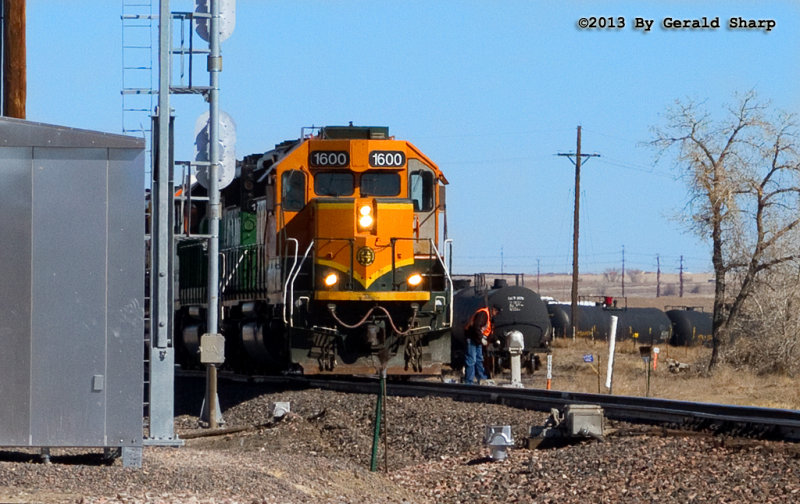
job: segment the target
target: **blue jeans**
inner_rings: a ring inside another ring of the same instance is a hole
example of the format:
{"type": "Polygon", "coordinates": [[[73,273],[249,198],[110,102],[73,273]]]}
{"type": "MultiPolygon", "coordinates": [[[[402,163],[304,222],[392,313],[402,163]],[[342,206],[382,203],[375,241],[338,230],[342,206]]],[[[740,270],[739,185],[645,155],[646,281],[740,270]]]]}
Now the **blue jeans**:
{"type": "Polygon", "coordinates": [[[483,364],[483,352],[482,345],[475,343],[469,338],[467,338],[466,343],[465,366],[465,383],[471,384],[475,381],[476,375],[478,380],[483,380],[487,379],[483,364]]]}

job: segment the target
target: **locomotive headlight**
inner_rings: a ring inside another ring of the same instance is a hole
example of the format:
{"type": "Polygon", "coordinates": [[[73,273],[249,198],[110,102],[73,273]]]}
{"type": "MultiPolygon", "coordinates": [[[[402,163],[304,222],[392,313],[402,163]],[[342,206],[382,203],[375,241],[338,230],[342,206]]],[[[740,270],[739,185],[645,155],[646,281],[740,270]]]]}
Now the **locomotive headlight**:
{"type": "Polygon", "coordinates": [[[359,218],[359,223],[360,227],[364,228],[368,228],[372,226],[373,222],[373,219],[371,215],[364,215],[359,218]]]}
{"type": "Polygon", "coordinates": [[[366,229],[372,227],[374,220],[372,214],[372,207],[368,205],[363,205],[359,210],[360,217],[359,218],[359,226],[366,229]]]}
{"type": "Polygon", "coordinates": [[[333,287],[338,281],[338,275],[335,273],[331,273],[327,275],[326,275],[324,279],[324,282],[325,286],[329,287],[333,287]]]}
{"type": "Polygon", "coordinates": [[[419,273],[415,273],[413,274],[407,278],[407,282],[410,287],[416,287],[421,284],[423,278],[422,277],[419,273]]]}

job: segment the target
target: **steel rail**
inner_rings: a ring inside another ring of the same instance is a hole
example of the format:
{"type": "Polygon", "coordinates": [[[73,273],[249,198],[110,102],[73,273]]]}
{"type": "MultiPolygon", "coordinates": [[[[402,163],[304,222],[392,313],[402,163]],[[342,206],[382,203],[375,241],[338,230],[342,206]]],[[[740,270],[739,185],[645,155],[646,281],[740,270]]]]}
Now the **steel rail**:
{"type": "MultiPolygon", "coordinates": [[[[692,402],[663,399],[530,389],[511,388],[499,386],[481,386],[422,381],[395,382],[390,380],[386,387],[387,394],[397,396],[428,396],[447,397],[461,401],[493,403],[524,409],[547,411],[570,404],[592,404],[601,406],[607,418],[635,423],[659,424],[686,430],[703,430],[753,438],[800,442],[800,411],[793,410],[692,402]]],[[[283,376],[279,377],[261,377],[249,380],[296,388],[314,388],[351,393],[375,393],[379,385],[377,378],[356,377],[352,378],[334,377],[283,376]]]]}

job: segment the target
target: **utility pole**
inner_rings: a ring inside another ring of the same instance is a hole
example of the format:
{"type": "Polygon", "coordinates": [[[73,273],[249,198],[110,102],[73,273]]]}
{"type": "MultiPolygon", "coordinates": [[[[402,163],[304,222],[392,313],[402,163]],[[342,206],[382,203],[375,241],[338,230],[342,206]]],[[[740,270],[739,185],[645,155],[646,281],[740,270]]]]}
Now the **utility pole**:
{"type": "Polygon", "coordinates": [[[622,281],[621,279],[622,287],[622,295],[623,299],[625,296],[625,247],[626,246],[622,245],[622,275],[621,273],[622,281]]]}
{"type": "Polygon", "coordinates": [[[661,278],[660,259],[660,255],[657,254],[657,288],[656,297],[660,297],[660,284],[661,278]]]}
{"type": "Polygon", "coordinates": [[[540,281],[540,261],[541,260],[537,259],[537,294],[538,292],[541,296],[540,281]]]}
{"type": "Polygon", "coordinates": [[[26,0],[2,0],[2,43],[2,116],[25,119],[26,114],[26,0]]]}
{"type": "Polygon", "coordinates": [[[571,302],[571,314],[570,321],[572,336],[574,337],[577,331],[578,279],[579,274],[578,259],[579,225],[580,174],[581,162],[583,158],[595,157],[599,157],[599,154],[581,154],[581,125],[577,126],[577,145],[575,153],[558,153],[558,155],[568,157],[575,167],[575,184],[573,230],[573,266],[572,279],[571,302]]]}
{"type": "Polygon", "coordinates": [[[502,245],[501,248],[500,252],[501,258],[501,270],[500,268],[501,276],[504,272],[504,253],[502,245]]]}
{"type": "Polygon", "coordinates": [[[679,297],[683,297],[684,288],[683,267],[683,257],[681,254],[680,258],[679,279],[679,297]]]}

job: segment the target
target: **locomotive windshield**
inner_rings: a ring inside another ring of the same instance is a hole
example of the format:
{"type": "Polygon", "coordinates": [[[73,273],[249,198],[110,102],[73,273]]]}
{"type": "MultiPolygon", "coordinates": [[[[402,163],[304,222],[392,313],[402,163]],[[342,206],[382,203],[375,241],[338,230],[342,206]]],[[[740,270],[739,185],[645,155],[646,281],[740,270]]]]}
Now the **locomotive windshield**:
{"type": "Polygon", "coordinates": [[[316,174],[314,184],[315,193],[320,196],[348,196],[353,194],[354,190],[354,181],[353,174],[348,172],[321,172],[316,174]]]}
{"type": "Polygon", "coordinates": [[[396,196],[400,194],[400,175],[397,173],[393,173],[381,171],[376,171],[372,172],[366,172],[361,175],[360,180],[360,188],[361,196],[396,196]]]}
{"type": "Polygon", "coordinates": [[[305,177],[304,173],[298,170],[291,170],[283,173],[281,181],[282,185],[282,203],[284,210],[295,211],[301,210],[305,204],[305,177]]]}

